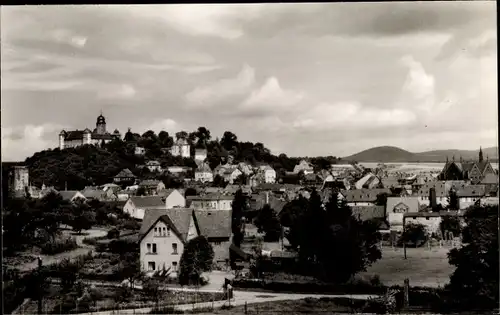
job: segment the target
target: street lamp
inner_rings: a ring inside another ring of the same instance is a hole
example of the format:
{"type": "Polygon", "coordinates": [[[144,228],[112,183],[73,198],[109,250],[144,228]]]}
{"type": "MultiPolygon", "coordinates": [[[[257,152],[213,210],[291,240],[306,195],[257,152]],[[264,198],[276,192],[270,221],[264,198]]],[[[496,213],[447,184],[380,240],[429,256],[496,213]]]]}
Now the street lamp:
{"type": "MultiPolygon", "coordinates": [[[[404,237],[403,239],[403,244],[404,256],[405,261],[407,258],[406,243],[404,237]]],[[[403,214],[403,235],[405,231],[405,226],[406,218],[403,214]]]]}

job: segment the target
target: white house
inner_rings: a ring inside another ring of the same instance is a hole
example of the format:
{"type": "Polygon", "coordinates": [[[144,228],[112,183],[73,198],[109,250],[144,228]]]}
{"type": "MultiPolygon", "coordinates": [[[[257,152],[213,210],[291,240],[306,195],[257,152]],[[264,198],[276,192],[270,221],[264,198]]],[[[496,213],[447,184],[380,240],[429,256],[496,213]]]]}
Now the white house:
{"type": "Polygon", "coordinates": [[[165,201],[165,205],[167,209],[176,208],[185,208],[186,206],[186,200],[184,196],[179,190],[175,189],[166,189],[158,192],[158,196],[163,197],[165,201]]]}
{"type": "Polygon", "coordinates": [[[230,196],[218,194],[208,194],[201,196],[189,196],[186,198],[187,202],[187,206],[196,210],[230,210],[232,209],[231,205],[234,198],[233,196],[230,196]]]}
{"type": "Polygon", "coordinates": [[[418,189],[413,191],[413,196],[419,197],[418,198],[420,205],[425,205],[430,206],[430,194],[431,188],[435,188],[436,198],[436,204],[440,204],[445,208],[448,204],[449,189],[447,190],[446,182],[442,181],[433,181],[431,182],[426,182],[422,185],[418,187],[418,189]]]}
{"type": "Polygon", "coordinates": [[[72,202],[76,201],[78,199],[87,200],[87,199],[81,192],[73,190],[67,190],[63,191],[59,191],[59,193],[64,201],[65,200],[72,202]]]}
{"type": "Polygon", "coordinates": [[[157,195],[159,191],[165,189],[165,185],[162,181],[158,180],[142,180],[144,181],[140,182],[138,187],[146,189],[145,190],[147,195],[157,195]]]}
{"type": "Polygon", "coordinates": [[[175,273],[179,270],[180,260],[182,254],[186,243],[199,235],[198,231],[196,227],[192,209],[179,209],[166,209],[162,211],[148,210],[144,216],[144,220],[139,233],[140,237],[140,260],[141,270],[150,275],[163,270],[169,270],[175,273]]]}
{"type": "Polygon", "coordinates": [[[207,150],[205,149],[195,149],[195,161],[205,161],[205,160],[207,157],[207,150]]]}
{"type": "Polygon", "coordinates": [[[128,199],[123,208],[123,212],[129,214],[133,218],[137,219],[142,220],[147,209],[166,209],[166,205],[161,196],[133,196],[128,199]]]}
{"type": "Polygon", "coordinates": [[[150,172],[160,172],[162,171],[160,163],[157,161],[156,161],[152,160],[154,161],[148,161],[146,164],[146,166],[150,172]]]}
{"type": "Polygon", "coordinates": [[[265,183],[275,183],[276,181],[276,172],[271,166],[267,165],[263,165],[259,167],[259,169],[264,175],[265,183]]]}
{"type": "Polygon", "coordinates": [[[463,188],[458,190],[456,193],[459,199],[459,208],[461,209],[465,209],[473,205],[479,200],[486,195],[485,185],[468,185],[470,186],[466,186],[463,188]]]}
{"type": "Polygon", "coordinates": [[[419,224],[423,225],[428,233],[430,234],[434,233],[439,235],[441,234],[440,229],[440,224],[442,219],[440,214],[435,212],[434,213],[422,212],[416,212],[412,213],[404,213],[405,222],[405,226],[409,224],[419,224]]]}
{"type": "Polygon", "coordinates": [[[368,189],[372,189],[377,188],[380,183],[380,179],[378,177],[371,173],[369,173],[356,182],[355,185],[356,189],[364,189],[362,188],[368,189]]]}
{"type": "Polygon", "coordinates": [[[179,156],[187,158],[191,157],[190,156],[190,146],[187,141],[187,140],[183,138],[178,138],[180,139],[177,139],[173,146],[171,148],[171,154],[174,156],[179,156]]]}
{"type": "Polygon", "coordinates": [[[234,182],[239,176],[243,174],[238,168],[225,168],[221,176],[223,177],[225,181],[229,182],[230,184],[234,183],[234,182]]]}
{"type": "Polygon", "coordinates": [[[399,231],[403,231],[403,218],[405,213],[413,213],[419,211],[419,204],[418,197],[387,197],[386,211],[387,221],[390,227],[390,230],[399,231]]]}
{"type": "Polygon", "coordinates": [[[202,183],[209,182],[213,182],[213,173],[208,164],[204,163],[195,171],[195,181],[204,182],[202,183]]]}
{"type": "Polygon", "coordinates": [[[137,146],[136,145],[134,152],[135,155],[141,156],[145,154],[145,148],[137,146]]]}
{"type": "Polygon", "coordinates": [[[300,171],[304,171],[304,175],[315,173],[313,168],[307,161],[303,160],[301,160],[299,164],[295,165],[293,172],[294,173],[299,173],[300,171]]]}

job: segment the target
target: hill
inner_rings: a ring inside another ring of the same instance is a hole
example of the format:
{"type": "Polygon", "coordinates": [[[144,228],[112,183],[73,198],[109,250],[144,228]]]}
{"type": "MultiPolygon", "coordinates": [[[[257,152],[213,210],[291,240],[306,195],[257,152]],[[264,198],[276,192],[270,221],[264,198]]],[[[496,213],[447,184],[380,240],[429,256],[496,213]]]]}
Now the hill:
{"type": "MultiPolygon", "coordinates": [[[[459,150],[455,149],[445,150],[438,150],[415,153],[407,151],[397,147],[387,146],[380,147],[376,147],[362,151],[350,156],[341,159],[345,161],[370,162],[384,162],[388,163],[393,162],[445,162],[447,157],[451,160],[454,155],[457,160],[461,157],[465,160],[474,160],[478,158],[479,150],[459,150]]],[[[487,155],[492,162],[499,160],[498,159],[498,147],[483,148],[483,154],[486,159],[487,155]]]]}

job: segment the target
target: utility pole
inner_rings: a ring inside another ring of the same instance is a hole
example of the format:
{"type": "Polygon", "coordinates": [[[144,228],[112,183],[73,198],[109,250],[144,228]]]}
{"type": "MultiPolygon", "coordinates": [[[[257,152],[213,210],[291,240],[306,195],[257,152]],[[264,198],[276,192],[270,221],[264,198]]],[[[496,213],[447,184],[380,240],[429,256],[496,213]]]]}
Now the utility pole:
{"type": "Polygon", "coordinates": [[[42,259],[39,255],[38,258],[38,314],[41,315],[42,313],[42,281],[43,283],[42,274],[42,259]]]}
{"type": "MultiPolygon", "coordinates": [[[[405,261],[407,258],[406,243],[404,239],[403,240],[403,244],[404,256],[405,261]]],[[[403,235],[405,231],[405,226],[406,218],[403,213],[403,235]]]]}

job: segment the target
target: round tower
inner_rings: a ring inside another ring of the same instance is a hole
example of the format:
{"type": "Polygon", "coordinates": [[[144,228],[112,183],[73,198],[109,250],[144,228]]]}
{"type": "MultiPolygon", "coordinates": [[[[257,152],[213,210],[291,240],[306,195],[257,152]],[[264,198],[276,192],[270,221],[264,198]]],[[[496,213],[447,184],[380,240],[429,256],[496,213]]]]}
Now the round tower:
{"type": "Polygon", "coordinates": [[[99,134],[105,134],[106,132],[106,124],[105,117],[101,114],[97,117],[96,128],[96,132],[99,134]]]}
{"type": "Polygon", "coordinates": [[[63,130],[62,130],[59,135],[59,149],[62,150],[65,148],[65,142],[66,132],[63,130]]]}

